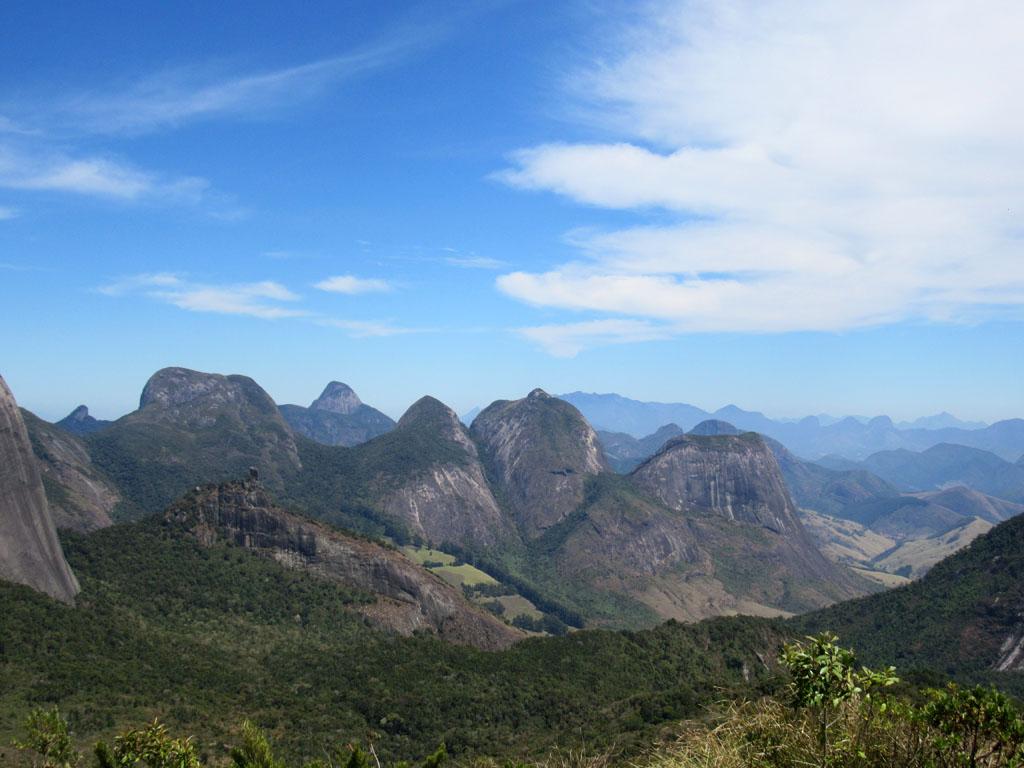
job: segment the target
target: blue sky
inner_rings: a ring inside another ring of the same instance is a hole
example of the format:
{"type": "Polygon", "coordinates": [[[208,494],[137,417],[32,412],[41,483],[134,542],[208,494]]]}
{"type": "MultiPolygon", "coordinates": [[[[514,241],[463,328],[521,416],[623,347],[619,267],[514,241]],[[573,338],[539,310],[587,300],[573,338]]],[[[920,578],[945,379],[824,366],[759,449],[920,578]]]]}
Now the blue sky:
{"type": "Polygon", "coordinates": [[[421,394],[434,394],[460,411],[532,389],[614,391],[640,399],[690,402],[711,410],[730,402],[778,416],[825,412],[915,417],[943,410],[986,421],[1024,414],[1024,257],[1021,252],[1024,143],[1022,12],[1014,3],[992,4],[983,15],[960,1],[816,4],[775,0],[759,3],[305,3],[301,4],[5,3],[0,11],[0,291],[5,327],[0,368],[23,406],[56,419],[82,401],[107,419],[132,409],[148,375],[167,364],[254,377],[280,402],[309,403],[330,379],[346,380],[367,401],[396,416],[421,394]]]}

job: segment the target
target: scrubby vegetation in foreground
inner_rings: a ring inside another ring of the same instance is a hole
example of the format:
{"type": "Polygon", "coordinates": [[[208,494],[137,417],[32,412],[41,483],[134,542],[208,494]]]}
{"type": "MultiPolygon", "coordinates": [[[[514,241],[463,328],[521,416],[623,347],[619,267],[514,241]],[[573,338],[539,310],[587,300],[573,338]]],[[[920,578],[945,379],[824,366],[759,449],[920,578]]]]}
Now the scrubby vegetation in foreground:
{"type": "MultiPolygon", "coordinates": [[[[1005,695],[990,687],[962,688],[952,683],[944,689],[897,693],[899,681],[892,667],[877,672],[857,665],[853,652],[838,645],[836,637],[825,633],[785,647],[781,659],[790,676],[784,695],[728,704],[714,720],[684,723],[679,740],[628,764],[633,768],[872,768],[1011,768],[1024,765],[1024,718],[1015,704],[1005,695]]],[[[366,750],[352,743],[324,750],[324,756],[297,764],[279,758],[266,734],[249,720],[242,724],[239,745],[230,749],[228,759],[207,761],[192,737],[174,738],[159,721],[117,735],[111,743],[96,742],[90,762],[76,748],[66,722],[56,709],[34,711],[24,723],[25,737],[14,742],[24,762],[36,768],[199,768],[206,764],[252,768],[381,768],[381,759],[372,743],[366,750]]],[[[509,762],[505,767],[600,768],[615,761],[612,756],[557,752],[547,759],[528,764],[509,762]]],[[[420,764],[425,768],[438,768],[448,755],[443,744],[420,764]]],[[[492,768],[496,763],[467,755],[464,764],[492,768]]],[[[395,768],[411,768],[410,763],[400,762],[395,768]]]]}

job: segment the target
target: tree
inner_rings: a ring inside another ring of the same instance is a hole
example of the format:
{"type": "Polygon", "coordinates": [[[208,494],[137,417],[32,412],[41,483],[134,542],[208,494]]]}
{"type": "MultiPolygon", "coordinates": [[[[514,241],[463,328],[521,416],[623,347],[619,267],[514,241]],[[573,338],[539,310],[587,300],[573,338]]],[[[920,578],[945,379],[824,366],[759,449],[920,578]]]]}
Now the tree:
{"type": "Polygon", "coordinates": [[[112,749],[102,742],[97,743],[95,753],[99,768],[135,768],[140,765],[149,768],[202,768],[191,737],[176,739],[171,738],[165,726],[155,720],[147,728],[129,731],[116,737],[112,749]]]}
{"type": "Polygon", "coordinates": [[[808,644],[795,643],[785,645],[781,660],[792,676],[789,688],[791,703],[796,708],[811,710],[816,720],[819,757],[819,765],[829,765],[835,746],[830,741],[830,730],[836,722],[835,714],[842,704],[855,698],[870,702],[874,690],[893,685],[899,681],[892,666],[879,673],[863,667],[857,670],[854,651],[839,646],[835,635],[827,632],[807,638],[808,644]]]}
{"type": "Polygon", "coordinates": [[[34,752],[33,764],[34,768],[74,768],[81,761],[81,755],[75,749],[66,721],[55,707],[50,710],[34,709],[26,719],[24,724],[26,735],[23,741],[14,740],[13,744],[17,749],[27,752],[34,752]]]}

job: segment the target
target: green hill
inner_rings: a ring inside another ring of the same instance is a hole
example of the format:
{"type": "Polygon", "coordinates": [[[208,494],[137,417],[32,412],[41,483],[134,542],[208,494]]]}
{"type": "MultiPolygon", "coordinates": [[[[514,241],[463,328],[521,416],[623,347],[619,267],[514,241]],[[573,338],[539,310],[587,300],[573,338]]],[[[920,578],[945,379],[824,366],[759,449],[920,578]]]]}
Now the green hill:
{"type": "Polygon", "coordinates": [[[288,569],[236,547],[202,547],[154,519],[65,538],[65,549],[83,587],[77,607],[64,606],[21,587],[0,583],[0,742],[6,745],[31,707],[59,704],[83,743],[159,717],[175,729],[196,734],[212,755],[232,740],[242,719],[248,716],[269,730],[291,757],[318,756],[323,745],[372,738],[380,752],[392,759],[428,754],[442,738],[454,755],[524,756],[544,751],[553,744],[630,747],[649,739],[660,723],[698,714],[703,706],[727,693],[769,683],[771,674],[759,659],[775,659],[781,635],[775,626],[750,619],[717,620],[690,627],[673,623],[637,634],[588,630],[565,637],[528,640],[505,652],[489,653],[451,645],[429,637],[402,638],[374,631],[350,608],[367,597],[288,569]]]}

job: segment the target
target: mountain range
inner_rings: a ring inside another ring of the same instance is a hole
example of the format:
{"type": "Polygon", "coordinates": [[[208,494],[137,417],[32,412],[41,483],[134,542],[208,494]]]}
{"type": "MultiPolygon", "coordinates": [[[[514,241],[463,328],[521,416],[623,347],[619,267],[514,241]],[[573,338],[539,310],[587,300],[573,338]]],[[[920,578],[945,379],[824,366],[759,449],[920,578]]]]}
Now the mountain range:
{"type": "Polygon", "coordinates": [[[849,417],[836,421],[810,416],[797,420],[775,420],[755,411],[747,411],[731,404],[711,413],[686,403],[656,403],[633,400],[617,394],[598,394],[574,392],[559,396],[576,406],[598,430],[625,434],[639,439],[673,423],[685,433],[704,420],[716,419],[728,422],[745,431],[754,431],[775,439],[801,457],[815,459],[831,454],[858,460],[878,451],[898,449],[921,451],[941,443],[953,443],[989,451],[1009,461],[1016,461],[1024,455],[1024,419],[1008,419],[986,426],[971,422],[963,422],[944,414],[898,425],[887,416],[878,416],[867,420],[849,417]]]}
{"type": "MultiPolygon", "coordinates": [[[[1024,664],[1023,505],[961,485],[945,486],[948,449],[921,451],[906,477],[882,478],[866,466],[807,462],[776,440],[712,418],[685,433],[670,427],[644,441],[595,431],[575,406],[540,390],[489,405],[467,428],[447,406],[430,396],[419,399],[392,428],[355,446],[325,445],[295,430],[262,388],[249,378],[164,368],[149,379],[135,412],[82,436],[20,411],[5,384],[0,390],[0,543],[0,603],[5,686],[0,693],[0,736],[12,734],[12,715],[40,698],[73,708],[77,729],[90,736],[153,711],[217,744],[226,742],[225,717],[253,716],[285,727],[284,749],[297,756],[316,754],[310,733],[373,733],[383,753],[399,756],[421,753],[440,732],[457,755],[548,745],[567,738],[641,747],[668,721],[701,713],[714,695],[752,696],[779,689],[776,662],[782,642],[809,632],[836,631],[872,665],[895,663],[917,675],[948,674],[964,682],[992,682],[1017,693],[1024,664]],[[917,580],[882,592],[883,570],[905,571],[917,580]],[[511,624],[507,606],[525,605],[542,618],[511,624]],[[648,628],[609,633],[597,627],[648,628]],[[540,631],[569,637],[525,638],[540,631]],[[117,695],[129,679],[133,696],[117,695]]],[[[1020,466],[971,454],[972,482],[1020,466]]],[[[897,473],[886,456],[871,465],[897,473]]]]}
{"type": "MultiPolygon", "coordinates": [[[[65,524],[84,532],[112,521],[136,519],[161,512],[194,487],[237,480],[257,466],[263,485],[283,503],[335,527],[404,545],[434,547],[463,557],[564,624],[647,627],[664,618],[693,619],[734,612],[775,615],[802,611],[874,589],[873,585],[821,556],[801,524],[774,455],[759,436],[703,436],[672,444],[626,477],[612,473],[597,434],[574,406],[537,389],[519,400],[497,401],[482,411],[468,430],[451,410],[430,396],[417,401],[392,428],[355,446],[332,445],[334,434],[316,441],[291,426],[273,400],[252,379],[171,368],[158,371],[145,385],[138,410],[84,437],[65,434],[63,454],[54,451],[54,428],[34,419],[40,461],[50,479],[48,491],[65,524]],[[98,492],[83,501],[86,478],[98,492]],[[683,486],[676,482],[682,472],[690,478],[683,486]]],[[[306,413],[342,416],[369,412],[350,389],[334,381],[306,413]]]]}

